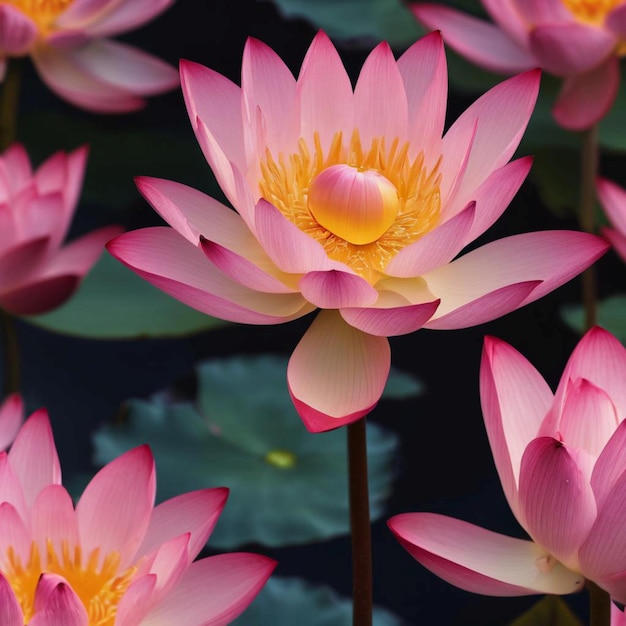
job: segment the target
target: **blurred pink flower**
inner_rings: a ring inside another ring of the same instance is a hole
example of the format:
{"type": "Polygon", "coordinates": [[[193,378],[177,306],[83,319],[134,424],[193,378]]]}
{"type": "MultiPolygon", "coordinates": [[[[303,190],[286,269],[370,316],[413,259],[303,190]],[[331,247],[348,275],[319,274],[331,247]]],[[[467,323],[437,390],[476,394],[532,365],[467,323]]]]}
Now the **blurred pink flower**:
{"type": "Polygon", "coordinates": [[[412,4],[412,9],[417,18],[429,28],[441,30],[447,44],[476,64],[492,71],[512,74],[535,67],[540,67],[550,73],[565,79],[552,112],[556,120],[564,128],[575,130],[588,128],[604,117],[614,102],[619,86],[619,58],[626,53],[626,2],[621,0],[482,0],[482,4],[494,21],[494,25],[443,5],[427,3],[412,4]]]}
{"type": "Polygon", "coordinates": [[[152,455],[147,445],[132,450],[105,466],[89,483],[74,510],[71,497],[62,485],[59,462],[46,412],[40,409],[25,422],[9,453],[0,453],[0,603],[3,626],[154,626],[167,625],[202,626],[228,624],[248,606],[272,572],[276,562],[263,556],[243,553],[224,554],[192,562],[203,547],[225,503],[228,491],[222,488],[205,489],[178,496],[154,507],[156,477],[152,455]]]}
{"type": "Polygon", "coordinates": [[[79,107],[102,113],[117,113],[133,111],[145,105],[144,97],[170,90],[178,85],[178,75],[174,68],[160,60],[126,44],[113,41],[107,37],[132,30],[152,19],[173,4],[174,0],[3,0],[0,4],[0,74],[4,75],[8,58],[30,55],[43,81],[59,96],[79,107]]]}
{"type": "Polygon", "coordinates": [[[610,334],[596,326],[583,337],[569,359],[555,395],[540,375],[522,355],[501,340],[486,337],[480,375],[481,399],[487,433],[502,486],[513,513],[532,540],[513,539],[452,518],[428,513],[399,514],[387,522],[403,546],[423,565],[452,584],[472,592],[501,596],[541,593],[565,594],[581,589],[586,577],[605,589],[617,602],[626,602],[626,526],[623,521],[626,486],[626,349],[610,334]]]}
{"type": "Polygon", "coordinates": [[[615,250],[626,263],[626,190],[610,180],[599,177],[596,181],[596,188],[599,199],[608,217],[614,228],[602,227],[602,233],[605,238],[609,240],[615,250]]]}
{"type": "Polygon", "coordinates": [[[288,364],[288,386],[296,407],[309,431],[324,431],[355,421],[376,406],[385,385],[390,365],[389,336],[407,334],[424,326],[433,329],[463,328],[491,320],[541,297],[573,277],[604,253],[608,245],[599,238],[578,232],[557,231],[520,234],[488,244],[452,262],[459,252],[496,221],[515,194],[529,171],[532,159],[524,158],[508,163],[520,141],[537,97],[539,72],[531,72],[506,81],[477,100],[442,137],[446,110],[447,70],[441,37],[435,33],[415,43],[396,61],[386,42],[376,47],[365,62],[354,90],[334,46],[321,31],[310,46],[297,81],[275,52],[257,40],[249,39],[244,52],[241,88],[214,71],[188,61],[181,64],[183,92],[198,141],[234,211],[198,191],[171,181],[142,177],[136,182],[143,195],[173,228],[147,228],[122,235],[107,245],[110,252],[142,277],[187,304],[210,315],[248,324],[276,324],[299,318],[318,308],[323,309],[297,346],[288,364]]]}
{"type": "Polygon", "coordinates": [[[91,269],[103,250],[106,242],[122,230],[117,226],[107,226],[80,237],[62,248],[61,245],[67,233],[81,189],[87,154],[85,147],[68,154],[61,152],[54,154],[33,173],[27,154],[21,145],[15,144],[0,156],[0,270],[0,308],[17,315],[39,314],[57,307],[70,297],[85,274],[91,269]]]}
{"type": "Polygon", "coordinates": [[[0,406],[0,451],[6,450],[11,445],[17,434],[24,419],[24,407],[23,400],[20,394],[16,393],[11,393],[0,406]]]}

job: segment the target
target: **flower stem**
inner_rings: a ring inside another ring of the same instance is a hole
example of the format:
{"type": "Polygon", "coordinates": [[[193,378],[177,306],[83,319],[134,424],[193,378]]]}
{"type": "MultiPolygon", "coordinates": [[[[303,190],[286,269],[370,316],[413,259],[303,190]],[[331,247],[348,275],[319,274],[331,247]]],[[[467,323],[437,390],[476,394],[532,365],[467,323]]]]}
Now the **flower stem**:
{"type": "MultiPolygon", "coordinates": [[[[595,232],[595,181],[598,171],[599,157],[598,128],[595,124],[583,133],[581,155],[581,178],[579,224],[583,231],[591,233],[595,232]]],[[[597,324],[597,296],[596,271],[592,264],[582,275],[582,298],[585,315],[585,331],[597,324]]]]}
{"type": "Polygon", "coordinates": [[[0,330],[2,337],[2,343],[4,351],[4,359],[1,363],[4,374],[4,396],[19,390],[20,379],[19,356],[17,333],[14,318],[8,313],[0,309],[0,330]]]}
{"type": "Polygon", "coordinates": [[[363,418],[347,426],[348,446],[350,518],[351,526],[353,582],[352,580],[353,608],[353,626],[372,626],[372,605],[373,601],[372,582],[372,554],[367,464],[366,419],[363,418]]]}
{"type": "Polygon", "coordinates": [[[609,594],[591,581],[586,581],[590,599],[590,626],[610,626],[611,600],[609,594]]]}
{"type": "Polygon", "coordinates": [[[12,59],[8,65],[0,96],[0,151],[4,151],[15,141],[17,132],[17,115],[21,77],[21,61],[17,59],[12,59]]]}

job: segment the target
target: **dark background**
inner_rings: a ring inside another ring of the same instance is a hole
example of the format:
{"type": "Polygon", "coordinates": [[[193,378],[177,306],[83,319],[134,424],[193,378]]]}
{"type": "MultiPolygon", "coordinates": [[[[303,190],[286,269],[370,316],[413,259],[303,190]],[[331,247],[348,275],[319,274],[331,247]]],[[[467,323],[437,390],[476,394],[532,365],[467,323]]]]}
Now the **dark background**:
{"type": "MultiPolygon", "coordinates": [[[[406,511],[431,511],[453,515],[503,533],[523,536],[504,500],[483,428],[478,391],[478,368],[484,334],[494,335],[507,341],[527,356],[554,388],[578,336],[560,321],[559,306],[580,300],[580,279],[576,279],[553,294],[506,317],[477,328],[450,332],[426,331],[391,339],[393,365],[416,375],[425,385],[425,393],[410,401],[381,403],[369,418],[399,433],[401,445],[396,462],[397,476],[387,515],[373,526],[375,602],[413,624],[474,625],[505,625],[539,598],[487,598],[459,591],[433,576],[405,553],[385,526],[385,518],[406,511]]],[[[289,355],[311,321],[309,317],[280,327],[234,326],[184,339],[120,341],[97,341],[56,335],[20,321],[18,327],[23,359],[23,386],[29,410],[43,405],[49,409],[65,475],[91,468],[90,431],[115,416],[123,399],[145,396],[191,374],[195,361],[209,356],[272,352],[289,355]]],[[[120,37],[176,65],[180,57],[210,66],[238,83],[243,46],[248,35],[259,38],[274,48],[296,74],[317,27],[302,21],[284,19],[271,2],[250,0],[179,0],[168,12],[136,32],[120,37]]],[[[46,108],[110,128],[166,128],[193,137],[179,89],[151,99],[144,112],[116,117],[102,117],[75,110],[43,87],[31,67],[27,68],[21,105],[25,114],[46,108]]],[[[330,585],[344,596],[350,595],[350,554],[348,537],[314,545],[277,550],[247,546],[279,559],[277,575],[295,575],[330,585]]],[[[557,218],[545,210],[535,189],[527,182],[502,218],[479,242],[517,233],[551,228],[576,228],[574,221],[557,218]]],[[[74,226],[75,234],[114,220],[130,229],[159,221],[139,195],[124,211],[100,205],[81,205],[74,226]]],[[[601,294],[611,294],[622,267],[612,252],[598,263],[601,294]]],[[[369,49],[336,43],[353,81],[369,49]]],[[[452,92],[449,107],[449,120],[454,120],[472,99],[452,92]]],[[[207,191],[214,189],[211,174],[206,166],[206,186],[196,180],[179,180],[207,191]]],[[[567,600],[584,616],[586,601],[584,593],[567,600]]],[[[152,175],[150,153],[133,173],[152,175]]],[[[52,145],[46,153],[77,147],[70,139],[67,146],[52,145]]],[[[198,162],[204,163],[200,149],[194,145],[198,162]]]]}

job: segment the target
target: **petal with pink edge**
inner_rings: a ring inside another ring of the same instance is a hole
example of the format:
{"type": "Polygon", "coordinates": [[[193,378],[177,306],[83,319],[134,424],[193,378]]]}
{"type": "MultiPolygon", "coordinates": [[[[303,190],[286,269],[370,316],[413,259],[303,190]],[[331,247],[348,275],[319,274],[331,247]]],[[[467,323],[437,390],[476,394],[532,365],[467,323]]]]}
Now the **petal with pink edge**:
{"type": "Polygon", "coordinates": [[[591,483],[595,496],[598,508],[603,509],[607,496],[617,481],[626,471],[626,455],[623,453],[626,448],[626,420],[622,420],[595,463],[591,478],[591,483]]]}
{"type": "Polygon", "coordinates": [[[6,450],[14,440],[24,419],[24,403],[21,395],[17,393],[11,393],[0,406],[0,450],[6,450]]]}
{"type": "Polygon", "coordinates": [[[0,7],[0,50],[3,55],[16,56],[27,54],[35,42],[38,32],[37,25],[22,12],[10,4],[3,3],[0,7]]]}
{"type": "Polygon", "coordinates": [[[56,550],[60,550],[64,541],[69,547],[79,545],[78,527],[73,502],[65,488],[60,485],[48,485],[38,495],[33,505],[31,519],[31,529],[34,540],[39,542],[39,547],[45,553],[49,541],[56,550]]]}
{"type": "Polygon", "coordinates": [[[307,272],[299,281],[299,287],[304,298],[319,308],[328,309],[337,309],[345,307],[366,307],[374,304],[378,297],[378,292],[364,279],[354,274],[336,270],[307,272]]]}
{"type": "Polygon", "coordinates": [[[451,8],[440,5],[419,3],[410,6],[416,17],[429,28],[440,30],[446,43],[460,54],[474,63],[491,71],[512,74],[530,69],[538,65],[535,57],[507,33],[494,25],[451,8]]]}
{"type": "Polygon", "coordinates": [[[35,594],[35,615],[29,622],[29,626],[89,626],[89,620],[86,610],[82,603],[69,584],[59,576],[44,573],[39,580],[35,594]]]}
{"type": "Polygon", "coordinates": [[[602,236],[607,239],[616,253],[626,262],[626,237],[616,230],[604,227],[600,231],[602,236]]]}
{"type": "Polygon", "coordinates": [[[162,626],[166,624],[185,624],[185,626],[224,626],[232,621],[246,608],[259,592],[275,568],[276,562],[264,556],[244,553],[235,553],[214,556],[195,562],[191,565],[179,583],[141,622],[141,626],[162,626]]]}
{"type": "Polygon", "coordinates": [[[505,536],[453,518],[429,513],[407,513],[392,517],[387,524],[405,549],[424,566],[448,582],[462,589],[476,593],[498,596],[515,596],[542,593],[564,594],[580,590],[585,582],[583,576],[567,569],[558,563],[548,569],[544,564],[550,556],[535,543],[505,536]]]}
{"type": "Polygon", "coordinates": [[[356,420],[371,411],[380,399],[387,380],[390,366],[390,347],[386,338],[366,334],[347,324],[336,311],[326,310],[320,312],[295,349],[288,364],[287,377],[289,390],[297,410],[305,425],[313,433],[332,429],[356,420]]]}
{"type": "Polygon", "coordinates": [[[614,182],[599,176],[596,180],[596,186],[597,194],[601,204],[614,227],[624,235],[626,235],[626,190],[622,187],[614,182]]]}
{"type": "Polygon", "coordinates": [[[24,618],[23,613],[12,588],[4,576],[0,573],[0,623],[4,626],[23,626],[24,622],[24,618]]]}

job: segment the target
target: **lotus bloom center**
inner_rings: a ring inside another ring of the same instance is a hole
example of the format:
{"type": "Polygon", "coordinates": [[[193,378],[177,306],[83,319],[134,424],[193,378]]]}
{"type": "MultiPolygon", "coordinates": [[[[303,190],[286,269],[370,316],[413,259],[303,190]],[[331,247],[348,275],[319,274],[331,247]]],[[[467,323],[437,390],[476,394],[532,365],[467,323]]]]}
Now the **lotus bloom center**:
{"type": "Polygon", "coordinates": [[[39,546],[33,541],[27,562],[23,563],[12,548],[8,549],[2,572],[11,586],[24,614],[25,624],[29,623],[34,614],[34,601],[36,588],[42,574],[55,574],[64,578],[83,603],[89,618],[88,626],[114,626],[119,601],[129,586],[136,571],[136,567],[132,567],[123,572],[119,572],[121,557],[115,552],[101,557],[99,549],[92,550],[84,562],[81,548],[77,546],[72,551],[66,542],[63,543],[60,555],[56,553],[51,542],[48,542],[46,553],[41,556],[39,546]]]}
{"type": "Polygon", "coordinates": [[[604,22],[606,15],[616,7],[622,4],[624,0],[562,0],[563,4],[573,13],[575,17],[581,21],[596,25],[600,25],[604,22]]]}
{"type": "Polygon", "coordinates": [[[280,210],[286,218],[322,245],[330,258],[344,263],[373,284],[383,275],[386,265],[400,250],[416,241],[438,224],[440,212],[440,159],[429,168],[422,152],[415,153],[407,141],[403,144],[396,138],[389,142],[376,136],[367,148],[363,147],[359,131],[354,130],[348,142],[340,131],[334,135],[328,149],[324,150],[318,133],[314,133],[312,151],[303,138],[299,140],[298,151],[286,157],[282,152],[276,159],[269,149],[261,166],[260,195],[280,210]]]}
{"type": "MultiPolygon", "coordinates": [[[[8,4],[10,4],[14,6],[36,23],[41,32],[45,32],[49,30],[52,24],[61,13],[62,13],[72,4],[73,0],[8,0],[8,4]]],[[[2,2],[2,4],[6,4],[7,2],[2,2]]]]}

